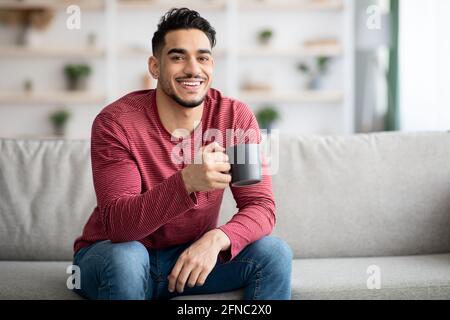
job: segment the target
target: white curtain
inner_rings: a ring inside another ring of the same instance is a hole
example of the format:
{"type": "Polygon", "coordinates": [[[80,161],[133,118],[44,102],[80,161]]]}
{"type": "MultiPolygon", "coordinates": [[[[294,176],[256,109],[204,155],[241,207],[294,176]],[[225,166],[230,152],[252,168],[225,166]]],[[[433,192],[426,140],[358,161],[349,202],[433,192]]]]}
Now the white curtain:
{"type": "Polygon", "coordinates": [[[400,95],[400,125],[402,131],[421,131],[450,130],[450,0],[401,0],[400,5],[399,57],[400,71],[400,81],[399,85],[400,95]]]}

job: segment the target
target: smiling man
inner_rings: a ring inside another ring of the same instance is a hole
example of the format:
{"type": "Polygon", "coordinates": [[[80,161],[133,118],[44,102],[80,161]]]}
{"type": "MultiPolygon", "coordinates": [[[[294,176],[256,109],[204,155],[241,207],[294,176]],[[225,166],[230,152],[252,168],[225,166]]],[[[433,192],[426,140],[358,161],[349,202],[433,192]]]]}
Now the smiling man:
{"type": "MultiPolygon", "coordinates": [[[[254,115],[244,103],[226,97],[211,87],[214,65],[212,50],[215,44],[215,30],[197,12],[184,8],[171,10],[163,16],[152,39],[153,56],[149,57],[148,66],[151,74],[158,82],[156,89],[132,92],[105,107],[96,118],[92,126],[91,153],[93,175],[97,204],[83,230],[82,235],[74,242],[74,264],[81,268],[81,288],[73,290],[88,299],[169,299],[179,295],[206,294],[224,292],[243,288],[243,299],[291,299],[291,250],[284,241],[270,235],[275,223],[275,207],[270,176],[264,173],[262,181],[256,185],[231,188],[238,210],[229,222],[217,227],[218,215],[225,188],[230,187],[230,165],[221,136],[225,136],[228,129],[260,132],[254,115]],[[190,147],[200,140],[200,147],[181,156],[184,161],[174,161],[174,150],[181,143],[190,147]],[[214,139],[204,139],[212,129],[216,133],[214,139]]],[[[233,136],[231,143],[260,143],[260,135],[244,135],[243,141],[233,136]]],[[[263,173],[267,172],[264,164],[263,173]]]]}

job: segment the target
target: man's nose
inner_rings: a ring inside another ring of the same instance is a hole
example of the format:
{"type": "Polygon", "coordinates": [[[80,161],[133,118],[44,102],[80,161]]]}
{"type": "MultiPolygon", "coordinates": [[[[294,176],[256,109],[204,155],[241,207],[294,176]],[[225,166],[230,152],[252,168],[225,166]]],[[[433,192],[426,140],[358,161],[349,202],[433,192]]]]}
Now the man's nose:
{"type": "Polygon", "coordinates": [[[184,72],[187,74],[191,75],[191,77],[193,77],[201,73],[201,70],[199,64],[196,59],[197,58],[190,58],[185,65],[184,72]]]}

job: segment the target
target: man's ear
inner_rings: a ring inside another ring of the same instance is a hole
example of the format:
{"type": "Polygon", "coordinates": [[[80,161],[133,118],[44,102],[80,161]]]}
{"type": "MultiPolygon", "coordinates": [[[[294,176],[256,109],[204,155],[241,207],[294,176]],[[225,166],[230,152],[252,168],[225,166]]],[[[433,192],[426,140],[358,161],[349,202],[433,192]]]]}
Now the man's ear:
{"type": "Polygon", "coordinates": [[[160,74],[159,67],[159,63],[158,59],[154,56],[153,55],[149,57],[148,62],[148,68],[150,73],[153,78],[157,80],[158,79],[160,74]]]}

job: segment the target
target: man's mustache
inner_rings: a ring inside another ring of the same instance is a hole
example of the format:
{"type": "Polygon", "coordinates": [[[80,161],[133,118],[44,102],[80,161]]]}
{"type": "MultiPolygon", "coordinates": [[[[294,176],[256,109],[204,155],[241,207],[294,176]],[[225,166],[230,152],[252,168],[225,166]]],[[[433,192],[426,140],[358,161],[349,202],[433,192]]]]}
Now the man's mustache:
{"type": "Polygon", "coordinates": [[[194,76],[194,77],[190,75],[185,76],[187,77],[177,78],[175,79],[179,81],[188,80],[200,80],[205,81],[206,79],[206,78],[199,76],[194,76]]]}

